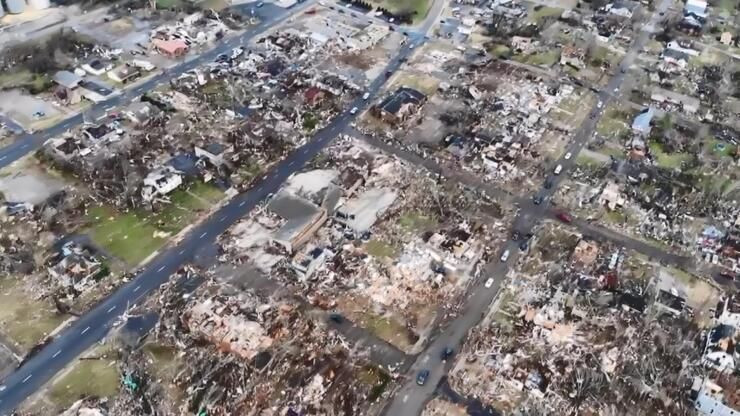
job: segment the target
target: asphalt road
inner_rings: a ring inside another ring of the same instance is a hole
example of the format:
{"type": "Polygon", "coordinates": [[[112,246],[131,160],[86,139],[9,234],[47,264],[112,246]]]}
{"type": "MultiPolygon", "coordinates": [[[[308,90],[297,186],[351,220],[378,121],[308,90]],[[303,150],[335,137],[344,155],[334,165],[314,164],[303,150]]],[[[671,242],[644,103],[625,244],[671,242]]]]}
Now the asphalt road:
{"type": "MultiPolygon", "coordinates": [[[[213,243],[216,238],[253,209],[268,195],[277,192],[282,183],[291,175],[304,167],[306,163],[320,152],[360,114],[369,106],[387,79],[385,72],[395,72],[414,49],[425,41],[423,34],[410,33],[409,40],[389,62],[382,74],[371,83],[366,90],[371,96],[368,100],[356,99],[350,108],[358,108],[355,114],[348,110],[338,116],[304,145],[294,151],[257,182],[252,189],[234,198],[205,221],[198,225],[175,246],[167,249],[154,258],[133,280],[119,289],[67,328],[16,371],[4,380],[4,389],[0,394],[0,414],[8,415],[30,395],[79,355],[104,337],[115,322],[126,310],[166,282],[172,274],[189,261],[198,248],[205,244],[213,243]]],[[[239,45],[233,40],[206,55],[212,59],[220,52],[239,45]]],[[[240,36],[240,42],[245,42],[256,34],[254,27],[250,36],[240,36]]],[[[194,64],[187,64],[187,68],[177,68],[180,73],[189,70],[194,64]]],[[[207,58],[198,58],[198,62],[203,63],[207,58]]],[[[267,23],[259,26],[263,30],[267,28],[267,23]]]]}
{"type": "MultiPolygon", "coordinates": [[[[227,52],[236,47],[247,43],[281,20],[312,5],[315,1],[311,0],[299,4],[290,9],[285,10],[269,4],[257,9],[262,19],[260,23],[251,27],[240,35],[227,38],[213,48],[199,55],[187,55],[181,62],[170,68],[164,69],[161,73],[119,93],[114,93],[108,100],[95,104],[86,110],[88,120],[97,118],[105,113],[106,109],[126,105],[142,94],[189,71],[215,59],[219,54],[227,52]]],[[[23,157],[41,147],[46,140],[60,135],[85,121],[81,113],[63,120],[46,130],[33,133],[24,133],[12,144],[0,149],[0,169],[23,157]]],[[[3,115],[0,121],[9,121],[3,115]]]]}
{"type": "MultiPolygon", "coordinates": [[[[501,262],[487,275],[483,275],[480,282],[470,290],[470,297],[461,314],[442,331],[418,357],[407,374],[407,381],[396,393],[392,401],[387,407],[385,413],[390,416],[412,416],[421,414],[427,402],[434,394],[438,386],[450,369],[452,363],[441,361],[439,355],[444,348],[449,347],[459,350],[469,330],[478,323],[493,301],[508,270],[508,264],[516,264],[519,256],[518,243],[509,241],[502,250],[510,252],[507,262],[501,262]],[[415,380],[416,373],[425,368],[430,372],[425,385],[418,385],[415,380]],[[495,284],[490,288],[485,288],[483,283],[489,277],[495,277],[495,284]]],[[[599,100],[589,113],[589,117],[585,120],[576,132],[566,151],[576,155],[585,145],[594,132],[597,123],[608,104],[620,87],[626,75],[626,70],[633,62],[638,52],[643,48],[660,17],[658,13],[666,11],[672,0],[662,0],[648,23],[644,25],[605,89],[599,95],[599,100]]],[[[553,184],[550,189],[542,189],[536,194],[545,200],[541,205],[530,203],[521,206],[520,213],[514,221],[513,228],[524,234],[531,231],[534,227],[546,214],[548,201],[554,192],[567,171],[572,168],[575,162],[574,158],[565,159],[561,158],[552,165],[553,171],[556,165],[562,165],[561,175],[551,175],[553,184]]]]}

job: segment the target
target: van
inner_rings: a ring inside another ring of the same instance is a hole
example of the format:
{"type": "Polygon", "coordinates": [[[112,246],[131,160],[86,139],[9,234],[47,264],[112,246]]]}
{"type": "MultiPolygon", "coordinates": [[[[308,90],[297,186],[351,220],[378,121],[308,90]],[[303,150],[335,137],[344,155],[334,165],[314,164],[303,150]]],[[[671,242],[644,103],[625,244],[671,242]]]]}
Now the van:
{"type": "Polygon", "coordinates": [[[561,173],[562,169],[562,164],[561,166],[560,164],[556,166],[553,172],[555,175],[559,175],[561,173]]]}

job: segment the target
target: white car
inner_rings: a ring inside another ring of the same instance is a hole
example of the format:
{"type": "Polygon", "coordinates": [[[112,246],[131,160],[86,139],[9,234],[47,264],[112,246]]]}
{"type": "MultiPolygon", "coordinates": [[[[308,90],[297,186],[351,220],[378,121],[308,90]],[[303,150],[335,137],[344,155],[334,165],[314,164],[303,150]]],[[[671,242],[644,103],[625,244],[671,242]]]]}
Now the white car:
{"type": "Polygon", "coordinates": [[[351,114],[353,115],[357,113],[358,109],[357,107],[353,107],[350,111],[350,115],[351,114]]]}
{"type": "Polygon", "coordinates": [[[363,97],[362,95],[363,100],[367,100],[368,99],[370,95],[369,92],[365,92],[367,93],[364,93],[363,97]]]}
{"type": "Polygon", "coordinates": [[[553,173],[556,175],[559,175],[561,172],[563,167],[561,166],[563,165],[557,165],[555,168],[553,173]]]}
{"type": "Polygon", "coordinates": [[[602,100],[601,102],[600,100],[597,104],[597,108],[600,109],[602,108],[603,104],[602,100]]]}
{"type": "Polygon", "coordinates": [[[501,262],[506,262],[509,256],[510,252],[507,248],[502,254],[500,258],[501,262]]]}
{"type": "Polygon", "coordinates": [[[564,156],[565,161],[566,160],[568,160],[572,157],[572,153],[571,152],[567,152],[564,156]]]}
{"type": "Polygon", "coordinates": [[[487,288],[491,288],[494,282],[494,279],[492,278],[488,278],[484,285],[486,289],[487,288]]]}

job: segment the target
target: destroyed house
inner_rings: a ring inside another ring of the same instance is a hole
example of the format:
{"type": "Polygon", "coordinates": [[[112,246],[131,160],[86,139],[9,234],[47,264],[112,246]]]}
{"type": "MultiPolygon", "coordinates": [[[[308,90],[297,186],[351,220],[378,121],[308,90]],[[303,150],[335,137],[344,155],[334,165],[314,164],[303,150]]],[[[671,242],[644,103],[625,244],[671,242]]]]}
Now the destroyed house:
{"type": "Polygon", "coordinates": [[[365,234],[374,224],[383,212],[385,212],[393,203],[397,196],[396,192],[389,189],[374,188],[368,190],[338,207],[335,216],[336,221],[344,225],[352,231],[358,236],[365,234]]]}
{"type": "Polygon", "coordinates": [[[665,48],[661,54],[661,58],[666,62],[680,67],[685,68],[688,64],[690,57],[687,53],[675,49],[665,48]]]}
{"type": "Polygon", "coordinates": [[[124,64],[108,72],[108,77],[112,80],[116,82],[123,83],[127,83],[134,80],[140,76],[141,72],[137,67],[124,64]]]}
{"type": "Polygon", "coordinates": [[[103,138],[108,134],[113,131],[112,127],[106,124],[102,124],[97,126],[89,127],[82,131],[89,140],[99,140],[103,138]]]}
{"type": "Polygon", "coordinates": [[[375,107],[381,118],[387,122],[394,124],[399,123],[406,120],[422,106],[426,100],[426,96],[422,93],[414,89],[406,87],[401,87],[395,92],[386,98],[375,107]]]}
{"type": "Polygon", "coordinates": [[[185,324],[194,332],[200,334],[213,343],[222,351],[231,353],[246,359],[252,359],[260,352],[265,350],[271,346],[273,341],[268,335],[261,324],[250,319],[245,315],[232,312],[235,308],[231,308],[219,300],[211,298],[201,302],[192,307],[185,316],[185,324]]]}
{"type": "Polygon", "coordinates": [[[278,229],[274,232],[272,237],[273,241],[283,246],[289,252],[293,252],[309,241],[313,235],[324,223],[327,219],[327,215],[326,210],[301,197],[285,192],[281,192],[270,200],[266,209],[282,219],[282,223],[278,229]]]}
{"type": "Polygon", "coordinates": [[[102,273],[106,273],[101,263],[88,248],[80,245],[73,241],[69,241],[63,245],[59,253],[51,259],[50,264],[47,270],[50,276],[64,286],[76,286],[79,284],[84,284],[96,279],[102,273]]]}
{"type": "Polygon", "coordinates": [[[182,175],[175,169],[171,166],[163,166],[149,173],[149,174],[144,180],[144,185],[142,191],[143,200],[150,201],[156,196],[161,196],[166,195],[173,191],[183,183],[182,175]]]}
{"type": "Polygon", "coordinates": [[[655,305],[659,308],[671,314],[676,315],[681,314],[684,309],[686,305],[686,299],[674,293],[672,293],[662,289],[658,291],[655,305]]]}

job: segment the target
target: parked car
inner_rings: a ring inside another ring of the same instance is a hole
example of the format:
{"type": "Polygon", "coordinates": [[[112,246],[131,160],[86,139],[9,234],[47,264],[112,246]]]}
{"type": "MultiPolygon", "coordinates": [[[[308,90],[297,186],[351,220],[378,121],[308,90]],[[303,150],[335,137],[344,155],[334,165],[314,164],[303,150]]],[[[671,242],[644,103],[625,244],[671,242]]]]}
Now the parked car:
{"type": "Polygon", "coordinates": [[[538,195],[533,198],[533,203],[536,205],[540,205],[543,201],[543,197],[538,195]]]}
{"type": "Polygon", "coordinates": [[[368,99],[370,95],[369,92],[365,92],[362,97],[364,99],[362,100],[366,100],[368,99]]]}
{"type": "Polygon", "coordinates": [[[329,315],[329,320],[337,324],[342,324],[344,320],[343,316],[341,314],[335,313],[333,313],[329,315]]]}
{"type": "Polygon", "coordinates": [[[566,160],[568,160],[572,157],[572,153],[571,152],[567,152],[564,156],[565,161],[566,160]]]}
{"type": "Polygon", "coordinates": [[[491,288],[494,282],[494,279],[492,278],[488,278],[490,279],[487,279],[484,285],[487,288],[491,288]]]}
{"type": "Polygon", "coordinates": [[[556,166],[553,172],[555,175],[559,175],[562,171],[563,167],[560,164],[556,166]]]}
{"type": "Polygon", "coordinates": [[[353,115],[357,113],[358,109],[357,107],[353,107],[350,111],[350,115],[351,114],[353,115]]]}
{"type": "Polygon", "coordinates": [[[425,369],[418,371],[418,373],[416,379],[416,383],[421,386],[423,386],[426,382],[429,376],[429,370],[425,369]]]}
{"type": "Polygon", "coordinates": [[[453,349],[449,347],[445,347],[442,352],[441,355],[441,359],[444,361],[448,359],[454,354],[454,350],[453,349]]]}
{"type": "Polygon", "coordinates": [[[522,251],[526,251],[528,248],[528,241],[524,240],[519,246],[519,249],[522,251]]]}
{"type": "Polygon", "coordinates": [[[510,252],[508,249],[504,251],[501,256],[500,259],[501,262],[505,262],[507,261],[510,254],[510,252]]]}

